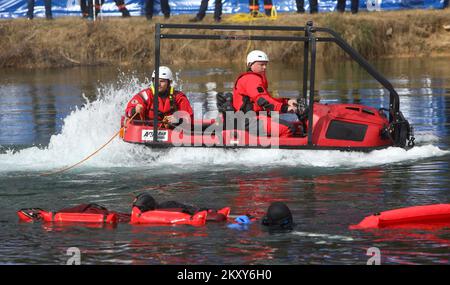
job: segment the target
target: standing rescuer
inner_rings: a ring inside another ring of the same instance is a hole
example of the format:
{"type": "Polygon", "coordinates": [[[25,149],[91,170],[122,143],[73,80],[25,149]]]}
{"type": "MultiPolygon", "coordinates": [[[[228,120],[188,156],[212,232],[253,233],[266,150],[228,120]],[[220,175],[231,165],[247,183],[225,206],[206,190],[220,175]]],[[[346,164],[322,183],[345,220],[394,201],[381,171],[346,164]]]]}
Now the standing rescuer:
{"type": "MultiPolygon", "coordinates": [[[[206,14],[206,12],[208,5],[209,0],[202,0],[200,6],[199,11],[195,17],[189,20],[191,22],[198,22],[202,21],[206,14]]],[[[219,22],[221,21],[222,9],[222,0],[215,0],[214,18],[215,22],[219,22]]]]}
{"type": "MultiPolygon", "coordinates": [[[[51,7],[52,7],[52,1],[50,0],[44,0],[45,11],[46,19],[51,20],[53,19],[51,7]]],[[[31,21],[34,17],[34,12],[35,0],[28,0],[27,3],[28,10],[27,14],[27,18],[31,21]]]]}
{"type": "Polygon", "coordinates": [[[280,137],[288,137],[294,134],[295,130],[291,123],[283,120],[279,120],[279,124],[274,123],[269,116],[271,111],[274,111],[282,113],[297,112],[296,99],[274,98],[268,91],[268,82],[266,76],[266,71],[269,60],[267,54],[259,50],[254,50],[247,55],[247,72],[240,74],[235,82],[233,93],[233,107],[236,112],[241,110],[244,114],[252,110],[258,114],[258,120],[262,120],[266,133],[271,133],[271,127],[278,127],[280,137]]]}
{"type": "MultiPolygon", "coordinates": [[[[80,0],[80,6],[83,18],[93,18],[93,1],[91,0],[80,0]]],[[[130,17],[130,13],[126,7],[124,0],[114,0],[115,3],[119,10],[122,14],[122,17],[130,17]]],[[[96,0],[95,3],[95,15],[97,16],[100,11],[102,5],[104,4],[105,0],[96,0]]]]}
{"type": "MultiPolygon", "coordinates": [[[[159,83],[158,89],[159,93],[158,100],[158,119],[173,124],[179,123],[179,119],[192,119],[193,113],[191,106],[188,99],[185,94],[180,91],[174,89],[172,85],[173,79],[172,71],[167,66],[161,66],[159,69],[159,83]],[[174,113],[178,111],[183,111],[190,116],[188,118],[175,118],[174,113]]],[[[126,109],[126,116],[129,118],[133,117],[138,112],[136,119],[147,120],[152,120],[154,117],[153,106],[154,85],[155,71],[153,71],[152,78],[153,84],[148,88],[141,91],[132,98],[128,103],[126,109]]]]}
{"type": "MultiPolygon", "coordinates": [[[[169,2],[168,0],[160,0],[161,10],[161,11],[164,15],[165,20],[170,18],[170,11],[171,13],[169,2]]],[[[147,20],[151,20],[153,16],[154,0],[146,0],[145,9],[146,16],[147,20]]]]}
{"type": "MultiPolygon", "coordinates": [[[[250,12],[253,16],[257,16],[259,11],[259,0],[249,0],[249,8],[250,12]]],[[[267,16],[271,16],[271,13],[273,5],[272,0],[264,0],[264,7],[265,13],[267,16]]]]}

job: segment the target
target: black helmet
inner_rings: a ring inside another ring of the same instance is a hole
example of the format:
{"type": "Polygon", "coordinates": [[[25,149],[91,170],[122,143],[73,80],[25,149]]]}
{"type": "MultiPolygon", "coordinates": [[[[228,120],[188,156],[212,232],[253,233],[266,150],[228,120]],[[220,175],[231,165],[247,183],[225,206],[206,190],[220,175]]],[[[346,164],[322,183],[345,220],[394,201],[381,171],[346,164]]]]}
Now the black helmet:
{"type": "Polygon", "coordinates": [[[292,215],[290,210],[287,205],[282,202],[273,202],[269,207],[265,216],[263,217],[262,222],[263,225],[271,227],[278,227],[284,229],[292,229],[293,221],[292,215]]]}
{"type": "Polygon", "coordinates": [[[154,198],[148,193],[142,193],[135,197],[135,198],[133,202],[133,207],[136,207],[140,209],[142,213],[143,212],[144,212],[156,209],[157,205],[157,204],[154,198]]]}

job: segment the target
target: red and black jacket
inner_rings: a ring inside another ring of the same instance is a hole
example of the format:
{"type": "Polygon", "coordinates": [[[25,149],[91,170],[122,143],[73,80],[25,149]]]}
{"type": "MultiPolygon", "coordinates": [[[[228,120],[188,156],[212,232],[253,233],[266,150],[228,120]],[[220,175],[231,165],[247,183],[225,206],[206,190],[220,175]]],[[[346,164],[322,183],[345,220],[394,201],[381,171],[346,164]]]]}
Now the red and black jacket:
{"type": "Polygon", "coordinates": [[[288,106],[287,99],[281,98],[273,98],[268,91],[268,83],[265,75],[253,72],[246,72],[239,75],[235,83],[233,91],[233,106],[236,111],[242,111],[245,113],[252,110],[256,112],[266,111],[265,112],[275,111],[283,113],[287,113],[288,106]]]}
{"type": "MultiPolygon", "coordinates": [[[[174,90],[172,86],[168,92],[167,96],[158,96],[158,118],[162,119],[166,116],[172,115],[177,111],[183,111],[187,112],[192,119],[193,115],[193,111],[190,104],[188,99],[185,94],[180,91],[174,90]]],[[[145,117],[139,119],[146,120],[151,120],[154,118],[153,105],[153,85],[152,87],[145,89],[133,96],[133,97],[128,103],[125,112],[127,117],[132,117],[134,114],[136,105],[139,104],[143,105],[145,117]]]]}

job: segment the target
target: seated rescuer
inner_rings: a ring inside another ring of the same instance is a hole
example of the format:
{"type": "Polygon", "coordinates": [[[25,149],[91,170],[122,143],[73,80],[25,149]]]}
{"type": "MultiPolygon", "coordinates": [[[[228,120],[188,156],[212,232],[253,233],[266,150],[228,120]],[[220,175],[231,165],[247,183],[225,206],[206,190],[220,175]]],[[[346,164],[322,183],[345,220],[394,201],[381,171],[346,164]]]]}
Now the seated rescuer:
{"type": "MultiPolygon", "coordinates": [[[[188,99],[185,94],[180,91],[174,89],[172,85],[173,81],[173,75],[171,70],[165,66],[161,66],[159,69],[159,84],[158,88],[159,92],[158,101],[158,119],[166,123],[175,124],[180,124],[182,119],[190,119],[192,122],[193,112],[188,99]],[[174,113],[178,111],[184,111],[188,118],[175,117],[174,113]]],[[[154,120],[153,103],[155,72],[153,70],[152,79],[153,84],[148,88],[141,91],[137,94],[128,102],[125,113],[126,113],[126,117],[130,118],[137,113],[136,119],[147,120],[154,120]]]]}
{"type": "MultiPolygon", "coordinates": [[[[247,72],[240,74],[235,82],[233,93],[233,106],[235,111],[241,111],[245,113],[252,111],[257,112],[259,121],[263,119],[267,134],[271,132],[271,118],[267,116],[271,110],[282,113],[293,113],[297,112],[297,99],[274,98],[268,91],[268,82],[266,76],[266,71],[269,60],[267,54],[262,51],[254,50],[247,55],[247,72]]],[[[292,124],[283,120],[279,120],[278,128],[280,137],[288,137],[294,134],[295,130],[292,124]]]]}

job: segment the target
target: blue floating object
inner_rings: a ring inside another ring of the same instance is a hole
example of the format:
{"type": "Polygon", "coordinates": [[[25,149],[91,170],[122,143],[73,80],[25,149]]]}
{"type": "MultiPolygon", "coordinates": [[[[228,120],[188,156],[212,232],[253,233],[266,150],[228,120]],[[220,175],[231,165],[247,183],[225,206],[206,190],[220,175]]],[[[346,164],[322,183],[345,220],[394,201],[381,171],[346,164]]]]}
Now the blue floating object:
{"type": "Polygon", "coordinates": [[[246,225],[251,224],[251,221],[247,215],[244,215],[236,217],[235,222],[239,223],[237,224],[246,225]]]}

